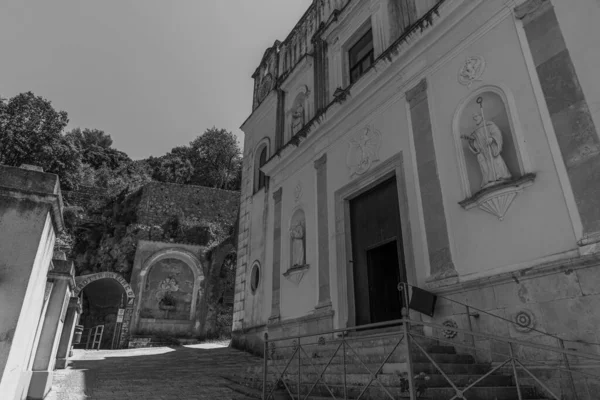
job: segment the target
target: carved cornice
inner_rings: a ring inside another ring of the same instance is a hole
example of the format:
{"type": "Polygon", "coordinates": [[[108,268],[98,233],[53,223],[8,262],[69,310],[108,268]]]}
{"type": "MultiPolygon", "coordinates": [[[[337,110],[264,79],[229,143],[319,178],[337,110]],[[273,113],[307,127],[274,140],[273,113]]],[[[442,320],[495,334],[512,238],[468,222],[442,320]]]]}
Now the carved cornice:
{"type": "Polygon", "coordinates": [[[524,3],[514,8],[515,17],[518,19],[523,20],[524,25],[525,24],[534,20],[541,15],[553,7],[550,0],[529,0],[524,3]]]}
{"type": "Polygon", "coordinates": [[[280,188],[273,192],[273,198],[276,204],[280,202],[281,202],[282,196],[282,187],[280,187],[280,188]]]}
{"type": "Polygon", "coordinates": [[[406,99],[411,106],[412,107],[425,98],[426,98],[426,93],[428,85],[426,79],[424,78],[414,87],[406,92],[406,99]]]}
{"type": "Polygon", "coordinates": [[[327,160],[327,153],[324,153],[320,158],[314,161],[314,165],[315,169],[320,170],[321,170],[326,166],[327,160]]]}

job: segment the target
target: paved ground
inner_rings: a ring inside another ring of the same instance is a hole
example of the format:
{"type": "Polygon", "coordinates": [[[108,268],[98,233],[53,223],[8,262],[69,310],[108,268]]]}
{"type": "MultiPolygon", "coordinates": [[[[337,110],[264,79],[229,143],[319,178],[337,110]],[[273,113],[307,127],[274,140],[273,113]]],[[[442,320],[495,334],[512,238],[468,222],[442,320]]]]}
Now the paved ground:
{"type": "Polygon", "coordinates": [[[206,344],[178,347],[168,347],[107,351],[92,351],[76,350],[68,369],[55,371],[54,385],[47,400],[125,400],[129,399],[150,400],[169,400],[173,399],[190,400],[245,400],[249,398],[228,388],[225,380],[220,376],[225,376],[234,371],[238,371],[246,365],[260,363],[260,359],[226,347],[222,344],[206,344]]]}

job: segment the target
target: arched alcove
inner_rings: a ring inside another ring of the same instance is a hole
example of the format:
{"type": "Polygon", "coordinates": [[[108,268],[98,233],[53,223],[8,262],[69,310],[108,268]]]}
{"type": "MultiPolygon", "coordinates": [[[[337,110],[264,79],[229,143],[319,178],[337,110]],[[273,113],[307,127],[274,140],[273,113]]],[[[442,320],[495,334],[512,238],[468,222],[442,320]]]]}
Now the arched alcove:
{"type": "Polygon", "coordinates": [[[167,333],[175,336],[186,335],[191,335],[200,325],[196,312],[203,297],[202,283],[204,279],[204,275],[201,262],[194,254],[186,250],[178,248],[170,248],[158,251],[146,259],[143,264],[139,275],[141,280],[140,291],[136,305],[136,332],[141,333],[167,333]]]}
{"type": "MultiPolygon", "coordinates": [[[[80,322],[86,330],[98,325],[104,325],[104,331],[101,344],[101,349],[120,348],[127,340],[128,331],[135,299],[135,295],[129,284],[120,274],[112,272],[104,272],[76,277],[76,286],[73,295],[82,298],[83,311],[80,322]],[[124,310],[122,321],[117,320],[119,309],[124,310]]],[[[87,341],[87,337],[84,337],[82,347],[87,341]]]]}
{"type": "Polygon", "coordinates": [[[525,147],[525,144],[514,101],[509,91],[505,88],[498,86],[488,85],[479,88],[461,101],[455,113],[453,123],[453,132],[464,197],[468,198],[485,188],[486,178],[493,177],[509,176],[513,181],[532,171],[525,147]],[[479,135],[493,142],[493,146],[481,148],[482,155],[474,154],[480,147],[477,141],[472,139],[479,135]],[[482,153],[492,149],[500,149],[499,157],[482,153]],[[510,174],[503,173],[504,164],[510,174]],[[488,169],[484,177],[485,167],[488,169]],[[488,162],[493,158],[494,162],[488,162]],[[490,167],[493,171],[489,172],[490,167]]]}

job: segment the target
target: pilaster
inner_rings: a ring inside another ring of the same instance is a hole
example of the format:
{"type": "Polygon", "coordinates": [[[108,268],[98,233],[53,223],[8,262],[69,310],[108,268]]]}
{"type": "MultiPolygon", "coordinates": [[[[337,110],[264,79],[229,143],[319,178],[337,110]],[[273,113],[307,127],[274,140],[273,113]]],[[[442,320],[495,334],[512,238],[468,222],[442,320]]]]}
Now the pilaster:
{"type": "Polygon", "coordinates": [[[317,215],[317,231],[318,253],[318,286],[319,292],[318,303],[316,307],[318,310],[331,309],[330,284],[329,261],[329,239],[328,216],[327,159],[327,152],[313,163],[316,170],[317,215]]]}
{"type": "Polygon", "coordinates": [[[582,229],[577,238],[583,254],[600,251],[600,139],[589,108],[553,7],[550,0],[529,0],[515,8],[515,17],[522,21],[523,26],[535,68],[554,130],[562,158],[559,162],[564,162],[568,177],[582,225],[582,229]]]}
{"type": "Polygon", "coordinates": [[[273,253],[272,276],[272,300],[271,315],[269,318],[269,323],[275,323],[279,321],[280,317],[280,283],[281,243],[281,231],[282,207],[281,203],[282,197],[282,187],[273,192],[274,206],[273,240],[273,253]]]}
{"type": "Polygon", "coordinates": [[[412,89],[406,92],[406,99],[409,103],[415,149],[418,176],[421,193],[421,198],[430,265],[430,276],[428,280],[432,281],[456,277],[457,273],[454,266],[450,249],[450,244],[439,176],[427,95],[427,80],[423,79],[412,89]]]}
{"type": "Polygon", "coordinates": [[[58,369],[62,369],[66,368],[69,355],[72,345],[72,341],[75,327],[79,319],[82,310],[80,299],[77,297],[70,297],[68,306],[65,318],[64,319],[63,328],[61,333],[59,345],[57,350],[55,368],[58,369]]]}

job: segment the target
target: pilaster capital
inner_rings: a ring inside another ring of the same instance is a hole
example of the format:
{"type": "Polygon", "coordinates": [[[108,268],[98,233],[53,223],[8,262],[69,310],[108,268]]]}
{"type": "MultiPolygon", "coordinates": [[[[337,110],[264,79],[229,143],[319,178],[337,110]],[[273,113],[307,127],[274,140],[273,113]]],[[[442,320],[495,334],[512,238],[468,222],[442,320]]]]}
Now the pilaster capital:
{"type": "Polygon", "coordinates": [[[276,203],[277,203],[281,202],[282,196],[282,187],[280,187],[280,188],[273,192],[273,198],[275,202],[276,203]]]}
{"type": "Polygon", "coordinates": [[[425,98],[426,98],[426,93],[428,85],[426,78],[423,78],[416,86],[406,92],[406,99],[410,105],[412,107],[425,98]]]}
{"type": "Polygon", "coordinates": [[[552,7],[550,0],[528,0],[520,5],[514,8],[514,13],[516,18],[523,21],[525,23],[532,21],[552,7]]]}
{"type": "Polygon", "coordinates": [[[314,161],[314,168],[318,170],[322,170],[326,165],[327,161],[327,153],[324,153],[321,157],[314,161]]]}

